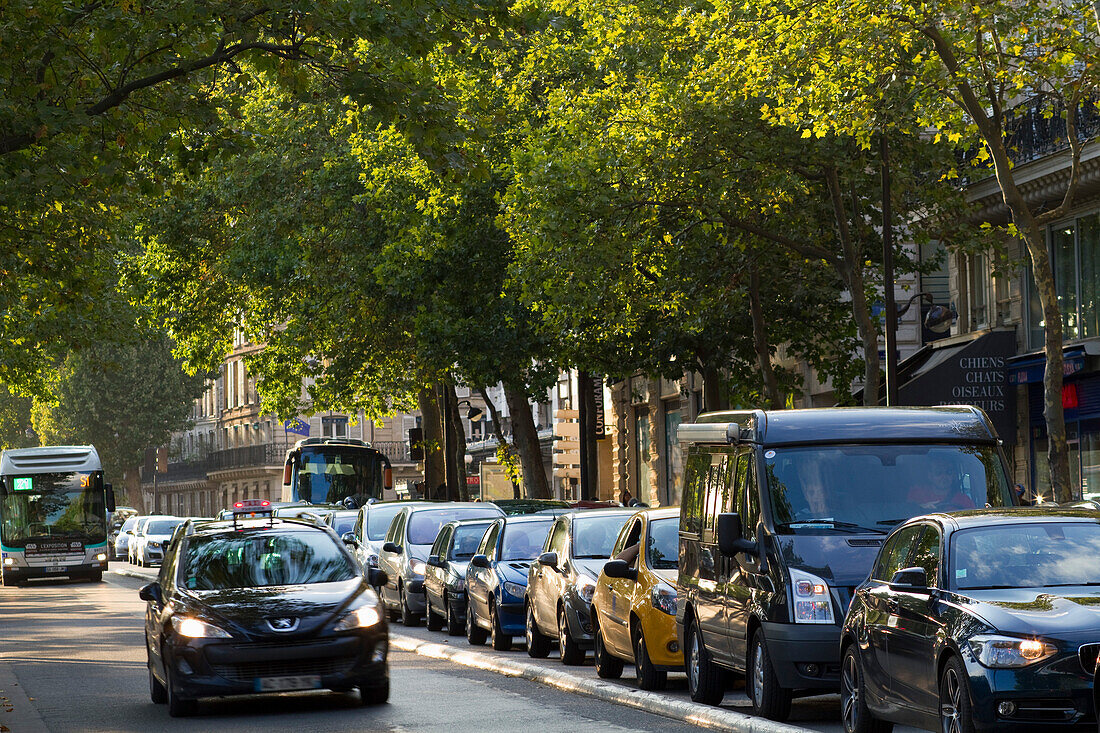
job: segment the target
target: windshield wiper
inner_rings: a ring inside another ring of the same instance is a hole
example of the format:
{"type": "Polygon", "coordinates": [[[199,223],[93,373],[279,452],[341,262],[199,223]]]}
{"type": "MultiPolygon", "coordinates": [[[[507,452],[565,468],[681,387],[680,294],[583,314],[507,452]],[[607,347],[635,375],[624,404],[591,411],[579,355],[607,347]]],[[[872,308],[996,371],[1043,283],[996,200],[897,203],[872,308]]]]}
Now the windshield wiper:
{"type": "Polygon", "coordinates": [[[574,559],[609,559],[610,555],[596,554],[589,554],[585,555],[574,555],[574,559]]]}
{"type": "Polygon", "coordinates": [[[776,527],[797,528],[801,525],[830,524],[834,529],[845,530],[855,533],[865,533],[886,534],[886,531],[876,528],[866,527],[855,523],[840,521],[829,518],[814,519],[798,520],[780,523],[776,527]]]}
{"type": "Polygon", "coordinates": [[[960,587],[958,591],[986,590],[993,589],[1015,589],[1021,587],[1015,584],[1005,584],[1001,585],[990,585],[966,587],[960,587]]]}
{"type": "Polygon", "coordinates": [[[1073,583],[1045,584],[1037,587],[1062,587],[1085,586],[1100,586],[1100,582],[1075,582],[1073,583]]]}
{"type": "Polygon", "coordinates": [[[904,518],[881,520],[876,523],[880,525],[886,525],[893,526],[907,520],[909,517],[902,517],[904,518]]]}

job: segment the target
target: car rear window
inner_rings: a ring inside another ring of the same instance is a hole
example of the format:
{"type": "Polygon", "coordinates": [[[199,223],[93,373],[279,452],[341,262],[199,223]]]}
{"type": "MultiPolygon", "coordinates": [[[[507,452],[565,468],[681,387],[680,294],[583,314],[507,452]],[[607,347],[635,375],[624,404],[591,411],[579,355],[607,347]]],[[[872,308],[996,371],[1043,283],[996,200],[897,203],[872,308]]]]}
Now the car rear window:
{"type": "Polygon", "coordinates": [[[191,538],[181,563],[181,582],[186,589],[199,591],[238,588],[307,584],[344,581],[356,577],[355,569],[342,548],[327,533],[320,531],[291,532],[273,531],[269,532],[230,533],[191,538]]]}
{"type": "Polygon", "coordinates": [[[429,545],[433,543],[440,528],[445,523],[456,520],[477,519],[493,519],[500,516],[499,512],[487,512],[484,508],[474,507],[467,508],[452,508],[420,511],[412,514],[408,524],[407,537],[409,544],[418,545],[429,545]]]}

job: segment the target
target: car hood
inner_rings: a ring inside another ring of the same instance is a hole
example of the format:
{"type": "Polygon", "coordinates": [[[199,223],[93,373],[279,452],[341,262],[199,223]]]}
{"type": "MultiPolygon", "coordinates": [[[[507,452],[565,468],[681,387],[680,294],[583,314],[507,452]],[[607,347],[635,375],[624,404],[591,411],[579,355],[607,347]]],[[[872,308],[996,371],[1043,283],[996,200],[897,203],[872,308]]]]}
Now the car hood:
{"type": "Polygon", "coordinates": [[[570,561],[576,568],[578,572],[583,572],[588,575],[594,580],[598,579],[603,569],[604,565],[608,562],[610,558],[587,559],[573,559],[570,561]]]}
{"type": "Polygon", "coordinates": [[[314,632],[340,611],[352,605],[362,595],[372,593],[364,580],[357,578],[344,581],[298,585],[185,592],[183,607],[179,612],[195,611],[228,630],[251,637],[268,637],[291,638],[297,634],[314,632]],[[295,632],[274,632],[266,621],[275,618],[289,618],[298,620],[295,632]]]}
{"type": "Polygon", "coordinates": [[[962,592],[949,597],[951,601],[988,622],[999,631],[1022,634],[1062,635],[1091,632],[1100,633],[1100,588],[1088,586],[1020,589],[1000,589],[962,592]]]}
{"type": "Polygon", "coordinates": [[[784,565],[805,571],[821,578],[831,585],[855,587],[867,578],[885,535],[858,535],[837,533],[832,535],[774,535],[775,543],[784,565]]]}
{"type": "Polygon", "coordinates": [[[536,561],[532,560],[508,560],[496,563],[497,570],[504,581],[527,585],[530,566],[536,561]]]}

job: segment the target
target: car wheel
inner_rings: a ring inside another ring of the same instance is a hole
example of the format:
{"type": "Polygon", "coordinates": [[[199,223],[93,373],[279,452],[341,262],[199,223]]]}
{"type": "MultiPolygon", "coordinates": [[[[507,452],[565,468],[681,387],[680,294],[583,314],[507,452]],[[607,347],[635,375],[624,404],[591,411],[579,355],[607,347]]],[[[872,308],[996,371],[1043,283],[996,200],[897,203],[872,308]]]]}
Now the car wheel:
{"type": "Polygon", "coordinates": [[[693,620],[689,627],[685,652],[685,669],[687,673],[689,692],[692,701],[703,704],[718,705],[724,696],[725,688],[725,674],[710,660],[703,643],[698,624],[693,620]]]}
{"type": "Polygon", "coordinates": [[[948,661],[941,676],[939,688],[941,727],[942,733],[972,733],[974,729],[971,703],[966,672],[958,658],[952,656],[948,661]]]}
{"type": "Polygon", "coordinates": [[[534,618],[533,606],[529,603],[526,608],[525,632],[528,655],[533,658],[544,658],[549,655],[551,648],[551,639],[540,631],[534,618]]]}
{"type": "Polygon", "coordinates": [[[459,618],[459,609],[458,602],[449,597],[445,597],[445,603],[447,610],[447,634],[450,636],[458,636],[462,634],[464,630],[459,618]]]}
{"type": "Polygon", "coordinates": [[[147,644],[147,664],[149,677],[150,699],[155,704],[164,704],[168,701],[167,688],[155,678],[152,669],[152,663],[151,654],[147,644]]]}
{"type": "Polygon", "coordinates": [[[862,665],[857,646],[852,643],[845,651],[841,667],[841,715],[845,733],[892,733],[893,723],[876,719],[867,708],[866,704],[862,665]]]}
{"type": "Polygon", "coordinates": [[[750,698],[756,715],[775,721],[785,721],[789,717],[793,691],[780,685],[776,676],[766,645],[762,629],[757,629],[754,635],[750,655],[747,685],[750,698]]]}
{"type": "Polygon", "coordinates": [[[512,637],[504,633],[500,625],[499,612],[492,598],[489,598],[489,610],[491,633],[491,644],[493,649],[499,651],[507,651],[511,649],[512,645],[512,637]]]}
{"type": "Polygon", "coordinates": [[[431,604],[430,598],[427,593],[425,593],[426,599],[425,620],[426,628],[430,631],[440,631],[443,627],[444,622],[442,618],[435,613],[431,604]]]}
{"type": "Polygon", "coordinates": [[[644,690],[661,690],[665,688],[667,683],[667,672],[656,668],[650,657],[641,628],[635,628],[634,649],[636,676],[639,687],[644,690]]]}
{"type": "Polygon", "coordinates": [[[359,689],[361,704],[367,706],[384,704],[388,702],[390,691],[390,684],[388,678],[381,684],[376,684],[372,685],[360,684],[359,689]]]}
{"type": "Polygon", "coordinates": [[[169,715],[173,717],[188,717],[194,715],[197,709],[197,701],[190,699],[185,699],[180,696],[174,680],[173,663],[166,650],[162,650],[162,658],[164,662],[166,682],[166,699],[169,715]]]}
{"type": "Polygon", "coordinates": [[[468,602],[466,616],[465,628],[467,641],[472,645],[483,645],[487,639],[488,633],[476,624],[472,602],[468,602]]]}
{"type": "Polygon", "coordinates": [[[598,677],[605,679],[617,679],[621,677],[624,666],[624,662],[610,653],[605,644],[601,627],[597,626],[594,635],[594,663],[598,677]]]}
{"type": "Polygon", "coordinates": [[[572,637],[569,630],[566,612],[564,606],[559,609],[558,619],[559,651],[562,663],[568,666],[577,666],[582,665],[585,659],[585,652],[572,637]]]}
{"type": "Polygon", "coordinates": [[[400,613],[400,619],[403,625],[407,627],[413,627],[418,626],[420,621],[419,614],[415,613],[409,608],[406,595],[402,585],[399,593],[400,613]]]}

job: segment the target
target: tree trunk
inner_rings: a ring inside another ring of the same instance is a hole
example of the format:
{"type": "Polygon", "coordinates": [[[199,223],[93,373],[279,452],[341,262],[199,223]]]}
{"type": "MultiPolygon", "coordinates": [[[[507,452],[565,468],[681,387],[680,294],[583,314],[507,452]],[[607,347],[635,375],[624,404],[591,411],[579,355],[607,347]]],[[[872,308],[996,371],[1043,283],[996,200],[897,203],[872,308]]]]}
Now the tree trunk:
{"type": "Polygon", "coordinates": [[[551,498],[550,488],[543,465],[542,454],[532,413],[525,390],[511,387],[506,383],[504,387],[505,397],[512,420],[513,438],[518,451],[521,465],[525,495],[529,498],[551,498]]]}
{"type": "Polygon", "coordinates": [[[750,262],[749,267],[749,292],[754,344],[761,374],[764,396],[770,409],[776,410],[785,408],[785,402],[779,392],[778,382],[771,360],[771,351],[767,336],[767,328],[761,304],[759,274],[755,262],[750,262]]]}
{"type": "Polygon", "coordinates": [[[850,266],[846,280],[851,294],[853,312],[861,339],[866,363],[864,379],[863,406],[874,406],[878,404],[881,376],[878,349],[878,334],[868,303],[861,269],[850,266]]]}
{"type": "Polygon", "coordinates": [[[710,412],[723,410],[728,408],[728,402],[725,398],[725,389],[719,370],[713,366],[703,365],[702,369],[703,383],[703,411],[710,412]]]}
{"type": "MultiPolygon", "coordinates": [[[[496,405],[490,398],[485,388],[479,388],[479,392],[487,406],[493,421],[494,433],[501,448],[504,460],[510,460],[518,455],[514,445],[508,441],[503,432],[501,415],[496,405]]],[[[513,492],[513,498],[518,499],[522,498],[521,488],[519,483],[513,480],[512,482],[513,492]]]]}
{"type": "Polygon", "coordinates": [[[449,418],[447,426],[448,447],[447,464],[448,471],[447,480],[447,499],[453,501],[469,501],[469,496],[466,481],[466,469],[465,465],[466,447],[466,434],[461,418],[453,381],[447,380],[445,384],[445,398],[448,403],[445,415],[449,418]]]}
{"type": "Polygon", "coordinates": [[[421,389],[418,393],[418,403],[422,418],[422,426],[424,437],[424,498],[429,499],[443,498],[445,494],[445,484],[446,480],[443,456],[442,424],[441,415],[437,398],[438,391],[436,387],[421,389]]]}

